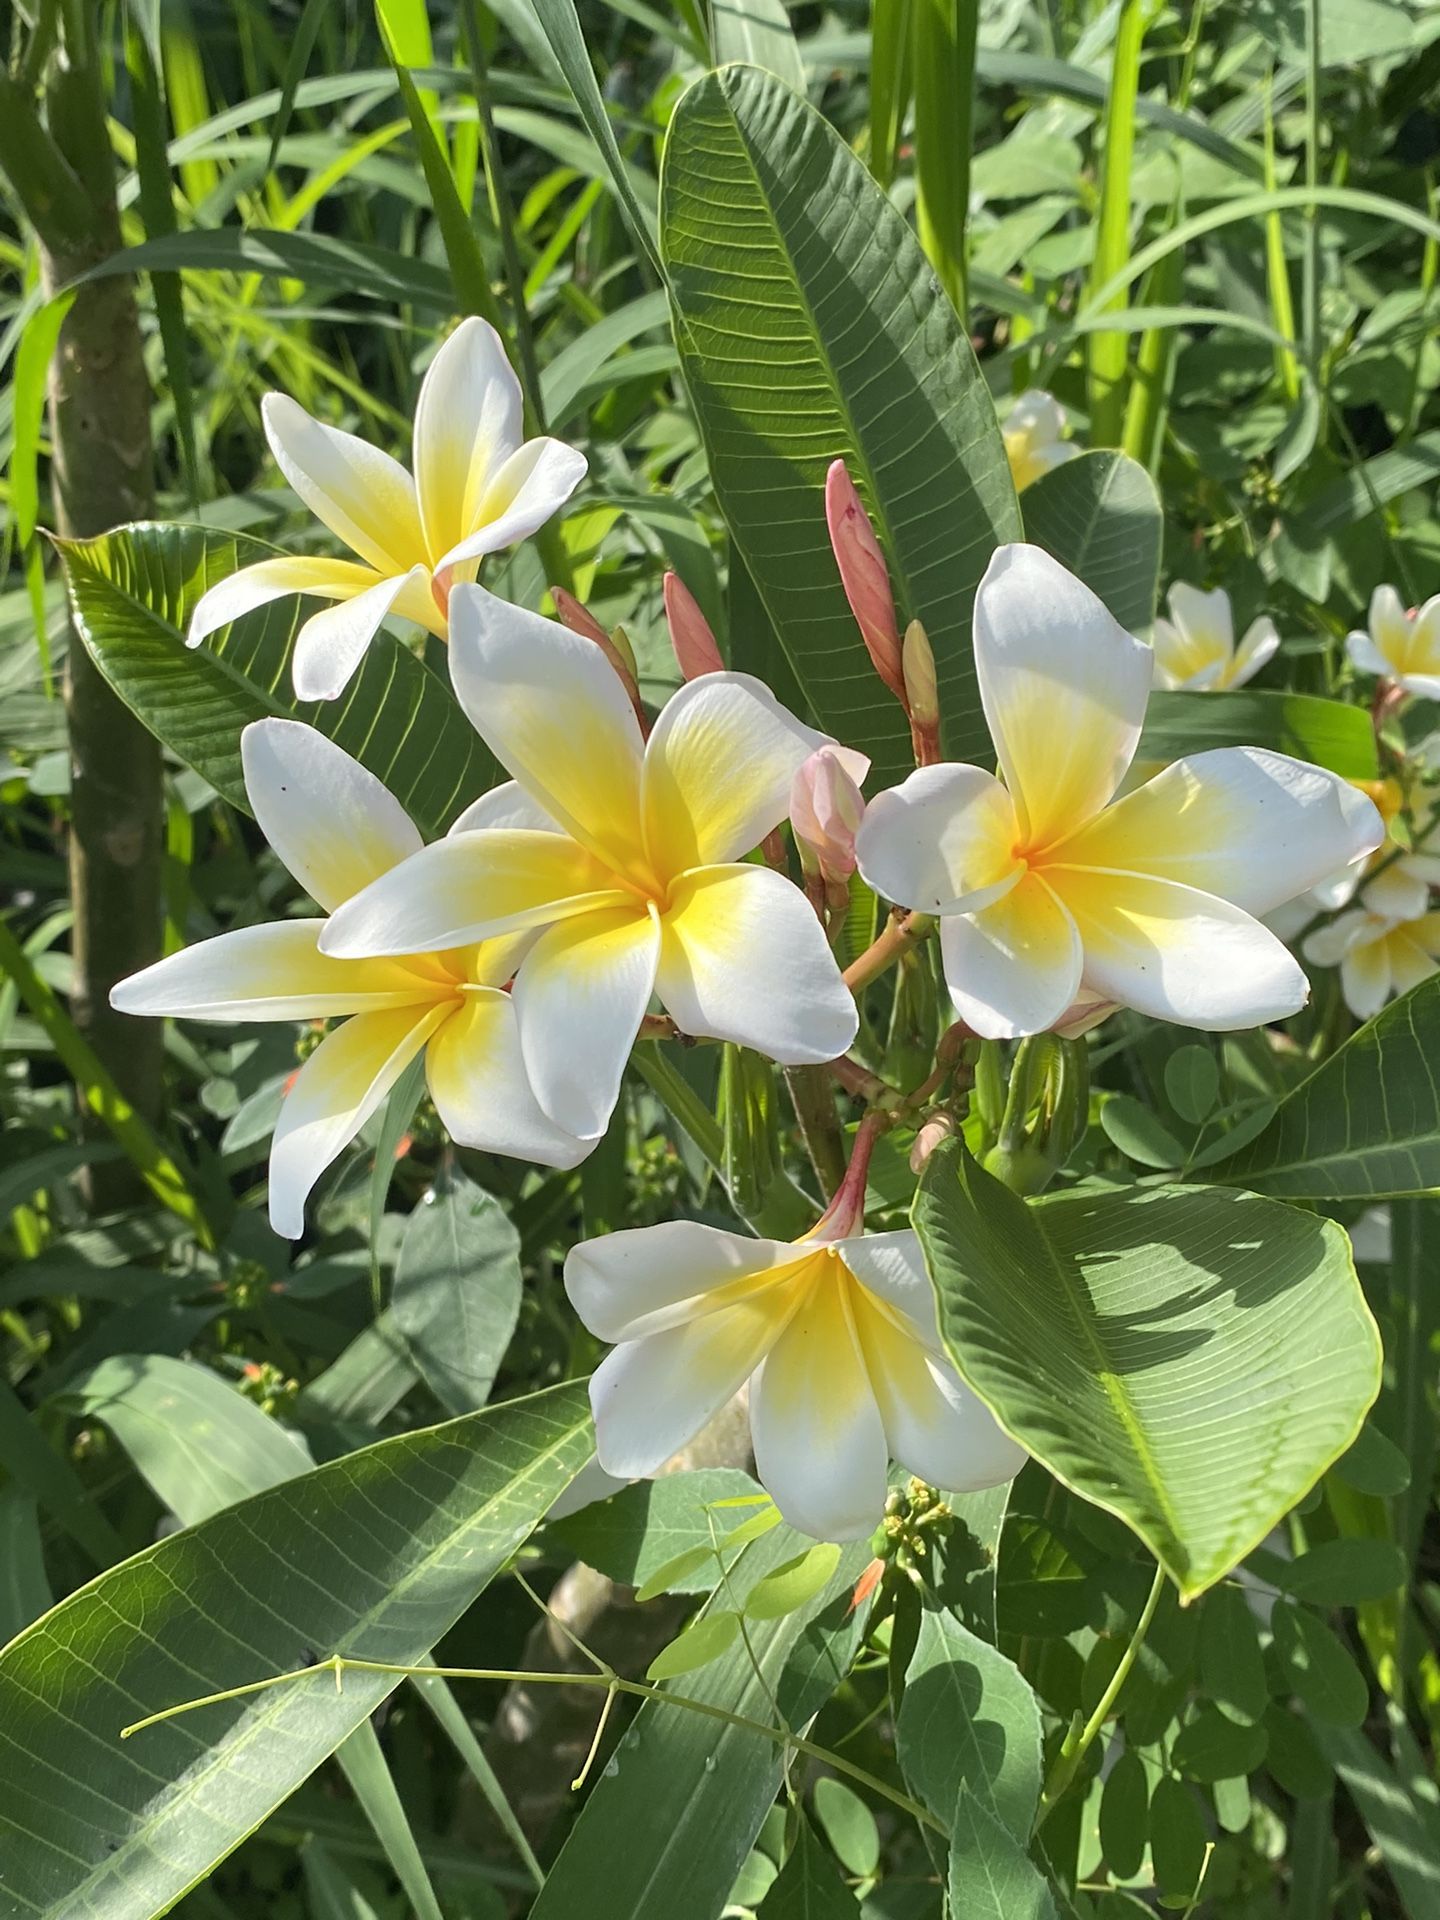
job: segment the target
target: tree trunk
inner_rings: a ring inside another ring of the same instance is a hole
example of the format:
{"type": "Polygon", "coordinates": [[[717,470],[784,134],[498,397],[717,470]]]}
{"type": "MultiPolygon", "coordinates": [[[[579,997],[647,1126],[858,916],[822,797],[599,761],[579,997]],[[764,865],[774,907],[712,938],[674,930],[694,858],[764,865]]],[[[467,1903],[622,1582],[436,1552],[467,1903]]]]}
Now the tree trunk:
{"type": "MultiPolygon", "coordinates": [[[[162,928],[163,792],[159,744],[106,684],[78,636],[71,633],[65,691],[72,768],[70,878],[75,917],[72,1016],[129,1101],[148,1119],[159,1113],[163,1056],[161,1023],[118,1014],[108,1006],[112,984],[160,957],[162,928]]],[[[48,382],[55,515],[61,535],[86,538],[147,515],[154,509],[150,398],[132,282],[117,275],[81,287],[61,331],[48,382]]],[[[121,247],[113,163],[104,139],[104,101],[89,72],[68,69],[56,75],[47,90],[52,133],[88,192],[94,225],[84,242],[39,231],[43,288],[48,296],[121,247]]],[[[129,1169],[106,1165],[92,1170],[91,1196],[97,1205],[111,1204],[134,1191],[129,1169]]]]}

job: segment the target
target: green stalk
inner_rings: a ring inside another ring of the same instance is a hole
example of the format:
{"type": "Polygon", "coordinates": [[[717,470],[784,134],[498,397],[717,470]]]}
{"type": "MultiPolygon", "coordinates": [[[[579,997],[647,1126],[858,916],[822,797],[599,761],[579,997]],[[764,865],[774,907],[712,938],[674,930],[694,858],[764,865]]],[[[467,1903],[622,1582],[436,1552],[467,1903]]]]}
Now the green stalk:
{"type": "Polygon", "coordinates": [[[978,0],[912,0],[914,122],[917,218],[921,244],[963,321],[968,313],[966,239],[974,101],[978,0]]]}
{"type": "Polygon", "coordinates": [[[869,170],[879,185],[888,190],[893,178],[897,149],[911,93],[911,0],[871,0],[871,56],[869,102],[869,170]]]}
{"type": "MultiPolygon", "coordinates": [[[[1279,212],[1271,212],[1265,221],[1267,277],[1274,329],[1286,340],[1293,343],[1297,338],[1289,272],[1285,255],[1283,222],[1279,212]]],[[[1273,114],[1271,96],[1272,75],[1267,75],[1265,91],[1264,138],[1264,184],[1267,191],[1274,191],[1276,186],[1273,114]]],[[[1276,347],[1277,368],[1287,397],[1293,405],[1300,398],[1301,382],[1294,352],[1276,347]]]]}
{"type": "MultiPolygon", "coordinates": [[[[1135,119],[1144,19],[1142,0],[1122,0],[1106,108],[1097,243],[1090,278],[1090,290],[1102,287],[1124,269],[1130,252],[1131,183],[1135,119]]],[[[1089,385],[1092,444],[1097,447],[1120,446],[1125,417],[1128,344],[1125,332],[1108,330],[1092,335],[1089,350],[1089,385]]],[[[1128,291],[1120,291],[1106,301],[1103,311],[1121,311],[1128,303],[1128,291]]]]}
{"type": "MultiPolygon", "coordinates": [[[[1122,445],[1124,452],[1154,473],[1158,473],[1180,340],[1179,327],[1171,323],[1148,328],[1141,338],[1127,400],[1122,445]]],[[[1183,288],[1183,256],[1179,251],[1167,255],[1152,271],[1140,304],[1164,308],[1178,304],[1183,288]]],[[[1182,217],[1179,206],[1175,218],[1182,217]]]]}

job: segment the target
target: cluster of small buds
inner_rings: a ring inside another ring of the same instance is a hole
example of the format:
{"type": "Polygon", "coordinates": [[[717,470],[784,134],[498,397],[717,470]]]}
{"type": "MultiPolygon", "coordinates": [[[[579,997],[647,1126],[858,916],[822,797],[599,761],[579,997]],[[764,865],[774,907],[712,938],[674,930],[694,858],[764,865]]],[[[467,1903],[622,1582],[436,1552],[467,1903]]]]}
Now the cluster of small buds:
{"type": "Polygon", "coordinates": [[[950,1507],[936,1490],[912,1475],[903,1489],[892,1489],[886,1497],[884,1517],[874,1542],[877,1556],[894,1567],[922,1589],[927,1585],[926,1571],[933,1545],[950,1530],[953,1518],[950,1507]]]}
{"type": "Polygon", "coordinates": [[[227,1306],[239,1311],[249,1311],[261,1305],[271,1290],[272,1280],[270,1273],[260,1262],[241,1258],[231,1265],[225,1275],[223,1290],[227,1306]]]}
{"type": "Polygon", "coordinates": [[[940,760],[938,696],[933,651],[922,623],[912,619],[901,638],[887,564],[877,536],[844,461],[837,458],[828,469],[825,492],[827,527],[845,593],[875,670],[903,708],[910,723],[917,765],[930,765],[940,760]]]}
{"type": "Polygon", "coordinates": [[[281,1417],[291,1409],[300,1391],[299,1382],[269,1361],[258,1363],[247,1363],[241,1370],[238,1384],[240,1392],[259,1407],[268,1416],[281,1417]]]}

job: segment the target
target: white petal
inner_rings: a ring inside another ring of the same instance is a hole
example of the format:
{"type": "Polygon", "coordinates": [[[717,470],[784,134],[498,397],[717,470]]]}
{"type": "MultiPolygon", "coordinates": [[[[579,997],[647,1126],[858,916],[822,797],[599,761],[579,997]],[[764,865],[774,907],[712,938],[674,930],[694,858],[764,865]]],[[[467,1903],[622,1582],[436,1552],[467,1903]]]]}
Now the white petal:
{"type": "Polygon", "coordinates": [[[429,555],[438,570],[443,556],[472,530],[487,484],[521,443],[523,403],[520,385],[496,331],[484,320],[472,316],[463,321],[437,351],[425,375],[417,402],[414,431],[414,466],[419,508],[429,555]]]}
{"type": "Polygon", "coordinates": [[[535,533],[566,503],[587,472],[586,456],[560,440],[541,436],[516,449],[492,478],[476,509],[474,528],[443,555],[436,568],[454,567],[501,550],[535,533]]]}
{"type": "Polygon", "coordinates": [[[263,424],[273,455],[293,490],[320,520],[357,554],[385,576],[400,574],[426,558],[414,486],[404,468],[378,448],[350,434],[315,421],[292,398],[272,392],[262,402],[263,424]]]}
{"type": "Polygon", "coordinates": [[[1390,998],[1393,988],[1389,942],[1382,931],[1374,937],[1359,939],[1352,944],[1340,963],[1342,994],[1350,1011],[1360,1020],[1368,1019],[1378,1013],[1390,998]]]}
{"type": "Polygon", "coordinates": [[[1415,697],[1430,700],[1440,700],[1440,673],[1421,673],[1408,670],[1396,677],[1396,684],[1415,697]]]}
{"type": "Polygon", "coordinates": [[[1360,903],[1369,912],[1397,921],[1413,920],[1424,913],[1429,903],[1429,885],[1423,877],[1407,872],[1404,861],[1382,868],[1360,891],[1360,903]]]}
{"type": "Polygon", "coordinates": [[[838,1242],[837,1250],[858,1281],[890,1309],[904,1317],[918,1339],[938,1356],[944,1351],[938,1328],[935,1291],[925,1266],[918,1236],[910,1229],[886,1233],[858,1235],[838,1242]]]}
{"type": "Polygon", "coordinates": [[[1430,978],[1437,970],[1437,960],[1411,937],[1409,927],[1399,927],[1392,931],[1386,943],[1391,970],[1394,992],[1398,995],[1406,993],[1421,982],[1430,978]]]}
{"type": "Polygon", "coordinates": [[[988,1038],[1013,1038],[1049,1029],[1070,1009],[1080,989],[1083,951],[1073,921],[1049,887],[1033,872],[1000,900],[976,913],[945,917],[941,922],[940,937],[945,976],[957,1014],[978,1034],[988,1038]]]}
{"type": "Polygon", "coordinates": [[[800,723],[759,681],[747,675],[716,671],[686,684],[670,699],[657,721],[646,750],[643,783],[643,804],[647,842],[656,870],[668,879],[692,867],[734,862],[757,846],[787,815],[794,774],[827,737],[800,723]]]}
{"type": "Polygon", "coordinates": [[[754,1277],[795,1265],[805,1251],[789,1243],[759,1239],[684,1220],[616,1232],[577,1244],[565,1259],[564,1282],[569,1299],[583,1324],[600,1339],[615,1342],[635,1341],[708,1311],[712,1302],[707,1298],[754,1277]]]}
{"type": "Polygon", "coordinates": [[[606,1471],[629,1479],[650,1476],[701,1430],[750,1377],[777,1333],[774,1296],[762,1297],[614,1348],[592,1376],[590,1390],[599,1461],[606,1471]]]}
{"type": "Polygon", "coordinates": [[[608,885],[612,877],[569,838],[552,832],[499,829],[457,835],[427,846],[338,908],[324,927],[322,951],[341,956],[438,952],[627,899],[608,885]]]}
{"type": "Polygon", "coordinates": [[[854,1003],[810,903],[784,876],[756,865],[714,866],[685,876],[673,886],[663,917],[663,940],[656,986],[661,1002],[685,1035],[733,1040],[788,1066],[836,1059],[853,1042],[859,1022],[854,1003]]]}
{"type": "Polygon", "coordinates": [[[449,1014],[444,1003],[424,1009],[418,1017],[413,1009],[361,1014],[330,1032],[304,1064],[282,1104],[270,1155],[270,1221],[276,1233],[293,1239],[303,1234],[305,1202],[319,1177],[379,1107],[430,1034],[449,1014]]]}
{"type": "Polygon", "coordinates": [[[1074,869],[1050,875],[1079,929],[1084,948],[1084,982],[1090,990],[1140,1012],[1203,1030],[1230,1031],[1288,1017],[1304,1006],[1309,990],[1305,975],[1284,945],[1252,915],[1217,897],[1173,882],[1134,874],[1085,873],[1074,869]]]}
{"type": "Polygon", "coordinates": [[[1348,634],[1346,645],[1348,655],[1352,663],[1359,671],[1383,677],[1392,677],[1395,669],[1368,634],[1360,631],[1353,631],[1348,634]]]}
{"type": "Polygon", "coordinates": [[[491,828],[519,828],[536,831],[563,832],[563,828],[514,780],[502,783],[483,795],[464,810],[448,830],[451,835],[491,828]]]}
{"type": "Polygon", "coordinates": [[[1229,596],[1223,587],[1205,591],[1185,582],[1177,582],[1170,588],[1167,598],[1172,620],[1188,642],[1209,654],[1229,655],[1233,647],[1233,620],[1229,596]]]}
{"type": "Polygon", "coordinates": [[[1257,914],[1267,912],[1377,847],[1384,836],[1384,825],[1371,799],[1336,775],[1286,756],[1257,748],[1220,748],[1176,762],[1055,848],[1046,870],[1053,878],[1062,868],[1087,867],[1154,875],[1211,893],[1257,914]]]}
{"type": "Polygon", "coordinates": [[[345,599],[363,593],[377,584],[381,577],[374,569],[352,562],[289,555],[258,562],[224,577],[206,591],[194,608],[185,642],[189,647],[199,646],[209,635],[272,601],[299,593],[330,599],[345,599]]]}
{"type": "Polygon", "coordinates": [[[297,698],[303,701],[331,700],[339,696],[352,677],[380,626],[404,593],[424,581],[423,569],[408,574],[382,580],[365,592],[327,608],[307,620],[296,637],[292,661],[292,680],[297,698]]]}
{"type": "Polygon", "coordinates": [[[878,1525],[883,1515],[888,1459],[884,1427],[851,1320],[844,1289],[829,1283],[816,1286],[764,1359],[751,1386],[751,1423],[758,1476],[790,1525],[818,1539],[863,1539],[878,1525]]]}
{"type": "Polygon", "coordinates": [[[1263,615],[1251,624],[1237,649],[1225,682],[1232,690],[1249,682],[1277,652],[1280,645],[1280,636],[1271,619],[1263,615]]]}
{"type": "Polygon", "coordinates": [[[1379,654],[1390,664],[1386,670],[1392,672],[1405,662],[1414,625],[1394,586],[1383,584],[1374,589],[1368,611],[1369,633],[1379,654]]]}
{"type": "Polygon", "coordinates": [[[604,1132],[618,1097],[623,1072],[653,990],[661,936],[654,912],[632,903],[572,917],[549,929],[525,959],[513,988],[524,1059],[539,1104],[554,1123],[575,1136],[592,1139],[604,1132]]]}
{"type": "Polygon", "coordinates": [[[379,1009],[424,1006],[435,999],[435,985],[395,961],[335,959],[317,951],[317,937],[325,923],[314,919],[283,921],[237,929],[184,949],[115,984],[109,999],[115,1009],[128,1014],[233,1021],[305,1020],[379,1009]]]}
{"type": "Polygon", "coordinates": [[[1327,925],[1318,928],[1305,939],[1302,949],[1305,957],[1318,965],[1333,966],[1339,963],[1352,946],[1365,939],[1377,937],[1383,932],[1383,926],[1376,918],[1358,907],[1340,915],[1327,925]]]}
{"type": "Polygon", "coordinates": [[[640,794],[644,748],[635,712],[620,680],[597,646],[553,622],[499,599],[474,584],[455,587],[450,602],[452,679],[462,706],[496,758],[538,804],[584,846],[625,873],[643,863],[640,794]]]}
{"type": "Polygon", "coordinates": [[[996,549],[977,594],[974,613],[975,658],[982,702],[1004,774],[1031,846],[1042,847],[1096,813],[1112,797],[1134,755],[1148,699],[1154,660],[1150,647],[1124,631],[1095,594],[1041,548],[1009,544],[996,549]]]}
{"type": "Polygon", "coordinates": [[[1001,897],[1025,872],[1013,852],[1019,833],[1013,802],[1005,787],[991,775],[968,765],[942,764],[920,769],[870,802],[855,839],[858,867],[867,884],[889,901],[930,913],[974,911],[1001,897]]]}
{"type": "Polygon", "coordinates": [[[249,724],[240,736],[246,792],[262,833],[293,877],[323,907],[330,911],[422,847],[422,838],[401,805],[375,776],[328,737],[304,723],[273,716],[249,724]]]}
{"type": "Polygon", "coordinates": [[[955,1492],[970,1492],[1012,1480],[1028,1456],[1025,1449],[1004,1433],[987,1407],[959,1378],[948,1358],[938,1357],[910,1335],[905,1325],[876,1305],[863,1299],[857,1302],[856,1325],[867,1369],[884,1425],[889,1451],[901,1465],[931,1486],[955,1492]]]}
{"type": "Polygon", "coordinates": [[[460,1145],[562,1168],[577,1166],[594,1143],[578,1139],[551,1123],[538,1104],[524,1066],[515,1009],[509,993],[473,988],[464,997],[463,1006],[449,1017],[430,1040],[426,1060],[427,1085],[441,1120],[452,1138],[460,1145]]]}

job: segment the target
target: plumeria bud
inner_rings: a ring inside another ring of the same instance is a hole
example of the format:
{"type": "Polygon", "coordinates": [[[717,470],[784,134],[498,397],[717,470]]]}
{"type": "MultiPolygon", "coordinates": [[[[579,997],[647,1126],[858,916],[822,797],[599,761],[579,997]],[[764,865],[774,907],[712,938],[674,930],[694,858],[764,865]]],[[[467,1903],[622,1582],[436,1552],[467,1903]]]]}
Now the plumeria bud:
{"type": "Polygon", "coordinates": [[[684,679],[689,682],[706,674],[724,670],[724,662],[712,629],[697,602],[678,574],[667,571],[663,581],[663,599],[673,650],[684,679]]]}
{"type": "Polygon", "coordinates": [[[939,1114],[926,1121],[916,1134],[909,1156],[909,1166],[914,1173],[919,1174],[936,1148],[953,1135],[955,1125],[953,1115],[939,1114]]]}
{"type": "Polygon", "coordinates": [[[820,873],[827,882],[847,882],[856,867],[854,836],[864,815],[865,803],[858,784],[869,770],[869,760],[853,751],[827,744],[814,751],[797,770],[791,787],[790,818],[804,870],[820,873]]]}
{"type": "Polygon", "coordinates": [[[917,764],[923,766],[935,764],[940,759],[938,694],[934,656],[925,629],[919,620],[912,620],[907,627],[902,648],[902,666],[907,708],[910,717],[917,764]]]}
{"type": "Polygon", "coordinates": [[[826,515],[829,534],[845,593],[876,671],[903,706],[906,702],[896,611],[886,562],[873,528],[843,460],[836,459],[828,470],[826,484],[826,515]]]}
{"type": "Polygon", "coordinates": [[[550,590],[561,623],[572,632],[591,641],[599,647],[623,684],[634,708],[643,733],[648,734],[649,723],[639,691],[633,652],[622,628],[613,637],[578,599],[564,588],[552,586],[550,590]]]}

